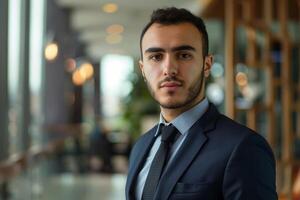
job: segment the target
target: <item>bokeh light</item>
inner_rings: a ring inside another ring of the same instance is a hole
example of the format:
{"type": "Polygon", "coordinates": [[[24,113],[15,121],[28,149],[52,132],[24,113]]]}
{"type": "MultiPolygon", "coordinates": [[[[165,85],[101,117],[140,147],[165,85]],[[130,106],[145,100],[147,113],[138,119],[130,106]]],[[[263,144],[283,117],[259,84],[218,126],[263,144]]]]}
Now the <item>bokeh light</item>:
{"type": "Polygon", "coordinates": [[[113,13],[117,12],[118,8],[118,5],[114,3],[107,3],[102,6],[102,10],[107,13],[113,13]]]}
{"type": "Polygon", "coordinates": [[[211,71],[211,75],[215,78],[222,77],[224,74],[224,69],[222,65],[223,64],[221,64],[217,62],[215,62],[212,67],[211,71]]]}
{"type": "Polygon", "coordinates": [[[46,60],[51,61],[55,60],[58,54],[58,44],[54,42],[53,42],[51,43],[50,43],[46,46],[45,51],[45,56],[46,60]]]}
{"type": "Polygon", "coordinates": [[[238,72],[236,76],[236,83],[241,87],[243,87],[247,85],[248,83],[248,78],[246,74],[242,72],[238,72]]]}
{"type": "Polygon", "coordinates": [[[223,91],[221,86],[215,83],[209,83],[207,87],[206,94],[209,100],[210,101],[215,104],[218,105],[220,105],[224,100],[224,91],[223,91]]]}
{"type": "Polygon", "coordinates": [[[107,43],[112,44],[117,44],[121,42],[122,40],[122,35],[118,34],[110,34],[106,36],[106,39],[107,43]]]}
{"type": "Polygon", "coordinates": [[[74,84],[75,85],[79,86],[84,84],[85,80],[86,82],[86,77],[84,73],[85,72],[80,71],[82,70],[77,69],[77,71],[76,69],[72,75],[72,80],[74,84]]]}
{"type": "Polygon", "coordinates": [[[80,66],[80,74],[81,72],[83,77],[84,75],[86,79],[90,79],[93,75],[94,73],[94,69],[91,63],[86,62],[81,65],[80,66]]]}
{"type": "Polygon", "coordinates": [[[124,27],[122,25],[118,24],[114,24],[109,26],[108,26],[106,30],[107,33],[110,34],[119,34],[123,32],[124,31],[124,27]]]}
{"type": "Polygon", "coordinates": [[[68,58],[65,62],[65,67],[66,71],[71,72],[73,72],[76,68],[76,60],[72,58],[68,58]]]}

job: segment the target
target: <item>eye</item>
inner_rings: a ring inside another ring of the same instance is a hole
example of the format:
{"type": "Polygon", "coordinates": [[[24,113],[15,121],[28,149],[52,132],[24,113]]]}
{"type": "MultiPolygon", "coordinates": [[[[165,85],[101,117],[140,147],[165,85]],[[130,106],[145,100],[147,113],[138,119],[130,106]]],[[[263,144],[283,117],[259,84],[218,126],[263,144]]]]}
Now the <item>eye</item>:
{"type": "Polygon", "coordinates": [[[193,58],[191,57],[193,57],[191,53],[183,52],[179,52],[177,56],[179,60],[180,59],[183,60],[189,60],[193,58]]]}
{"type": "Polygon", "coordinates": [[[153,60],[153,61],[157,62],[162,60],[163,56],[162,54],[153,54],[148,57],[149,60],[153,60]]]}

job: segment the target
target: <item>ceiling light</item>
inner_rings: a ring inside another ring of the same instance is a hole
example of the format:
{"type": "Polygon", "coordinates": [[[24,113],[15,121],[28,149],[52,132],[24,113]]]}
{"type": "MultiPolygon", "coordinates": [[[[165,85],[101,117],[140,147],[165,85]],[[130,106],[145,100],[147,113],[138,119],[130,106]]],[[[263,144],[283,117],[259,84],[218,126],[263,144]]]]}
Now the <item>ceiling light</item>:
{"type": "Polygon", "coordinates": [[[124,31],[124,27],[122,25],[118,24],[114,24],[109,26],[108,26],[106,30],[107,33],[110,34],[119,34],[123,32],[124,31]]]}
{"type": "Polygon", "coordinates": [[[113,3],[108,3],[106,4],[105,4],[102,6],[102,10],[107,13],[115,13],[118,9],[118,8],[117,4],[113,3]]]}

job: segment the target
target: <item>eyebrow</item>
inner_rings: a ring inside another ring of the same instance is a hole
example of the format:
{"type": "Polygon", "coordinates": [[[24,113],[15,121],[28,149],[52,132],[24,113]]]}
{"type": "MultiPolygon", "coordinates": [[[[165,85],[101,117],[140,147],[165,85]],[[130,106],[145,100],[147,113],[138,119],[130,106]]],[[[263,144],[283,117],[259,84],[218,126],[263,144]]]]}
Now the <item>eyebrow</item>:
{"type": "MultiPolygon", "coordinates": [[[[183,45],[179,46],[171,48],[171,51],[177,51],[186,50],[195,51],[197,50],[193,47],[189,45],[183,45]]],[[[145,53],[148,53],[162,52],[166,52],[166,50],[162,48],[158,47],[151,47],[147,49],[146,48],[145,53]]]]}
{"type": "Polygon", "coordinates": [[[146,48],[145,53],[148,53],[160,52],[164,52],[166,51],[162,48],[156,47],[151,47],[147,49],[146,48]]]}
{"type": "Polygon", "coordinates": [[[176,47],[175,47],[170,50],[175,51],[188,50],[195,51],[197,50],[193,47],[189,45],[184,45],[176,47]]]}

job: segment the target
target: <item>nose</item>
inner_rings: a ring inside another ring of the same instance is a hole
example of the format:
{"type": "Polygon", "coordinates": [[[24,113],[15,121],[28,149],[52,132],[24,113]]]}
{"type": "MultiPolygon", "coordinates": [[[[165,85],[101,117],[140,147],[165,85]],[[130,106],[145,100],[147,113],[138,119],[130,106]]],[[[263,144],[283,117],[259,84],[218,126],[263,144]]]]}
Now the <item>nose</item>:
{"type": "Polygon", "coordinates": [[[167,55],[165,58],[164,62],[163,63],[163,72],[164,76],[169,76],[173,77],[177,75],[178,71],[178,65],[176,61],[176,59],[174,59],[171,55],[167,55]]]}

